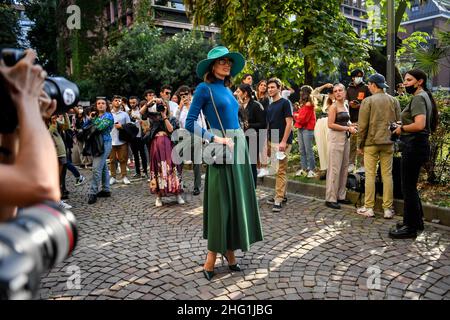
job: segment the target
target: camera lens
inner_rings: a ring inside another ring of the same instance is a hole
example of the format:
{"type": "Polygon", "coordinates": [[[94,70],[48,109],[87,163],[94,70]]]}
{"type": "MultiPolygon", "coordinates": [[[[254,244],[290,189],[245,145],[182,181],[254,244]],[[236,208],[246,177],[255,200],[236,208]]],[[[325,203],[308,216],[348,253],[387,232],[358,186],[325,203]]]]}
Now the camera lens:
{"type": "Polygon", "coordinates": [[[39,278],[43,273],[62,261],[73,252],[77,242],[78,235],[75,216],[70,211],[62,211],[55,203],[46,203],[20,210],[17,218],[9,223],[0,225],[0,296],[9,298],[16,296],[11,292],[19,292],[23,290],[36,294],[39,284],[39,278]]]}

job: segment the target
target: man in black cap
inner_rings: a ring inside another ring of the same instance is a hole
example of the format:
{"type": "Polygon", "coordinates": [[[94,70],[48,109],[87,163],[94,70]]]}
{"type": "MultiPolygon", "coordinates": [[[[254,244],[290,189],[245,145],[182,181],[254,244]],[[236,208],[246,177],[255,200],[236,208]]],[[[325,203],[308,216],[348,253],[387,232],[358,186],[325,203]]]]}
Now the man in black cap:
{"type": "Polygon", "coordinates": [[[357,143],[357,150],[358,154],[363,154],[365,167],[365,203],[363,207],[357,209],[357,213],[369,217],[374,215],[373,210],[375,203],[375,180],[378,160],[380,161],[381,173],[383,184],[383,200],[384,218],[389,219],[393,217],[394,213],[392,208],[393,202],[393,190],[392,167],[394,149],[389,128],[392,123],[400,120],[400,105],[398,100],[384,92],[384,88],[388,88],[383,75],[377,73],[370,76],[368,80],[368,87],[372,95],[364,100],[361,105],[359,112],[357,143]]]}
{"type": "MultiPolygon", "coordinates": [[[[358,121],[358,116],[362,100],[371,95],[367,85],[363,82],[364,73],[361,69],[356,69],[351,72],[352,81],[347,89],[347,96],[346,98],[349,103],[350,122],[357,123],[358,121]]],[[[348,171],[353,172],[356,167],[356,135],[351,135],[350,142],[350,150],[349,167],[348,171]]],[[[364,165],[363,158],[359,155],[358,160],[360,167],[357,171],[364,171],[364,165]]]]}

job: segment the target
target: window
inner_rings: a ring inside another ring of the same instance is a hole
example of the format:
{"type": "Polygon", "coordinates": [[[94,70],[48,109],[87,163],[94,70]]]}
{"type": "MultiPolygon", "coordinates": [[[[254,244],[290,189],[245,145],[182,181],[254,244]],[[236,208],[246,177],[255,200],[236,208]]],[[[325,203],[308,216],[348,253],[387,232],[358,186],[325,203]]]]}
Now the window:
{"type": "Polygon", "coordinates": [[[411,7],[411,11],[414,12],[415,12],[419,11],[419,6],[417,5],[415,5],[411,7]]]}

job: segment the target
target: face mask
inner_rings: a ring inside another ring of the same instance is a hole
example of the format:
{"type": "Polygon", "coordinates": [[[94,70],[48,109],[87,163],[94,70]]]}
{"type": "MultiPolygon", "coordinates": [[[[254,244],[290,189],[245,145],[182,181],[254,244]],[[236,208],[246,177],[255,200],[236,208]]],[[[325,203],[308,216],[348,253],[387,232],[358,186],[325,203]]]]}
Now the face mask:
{"type": "Polygon", "coordinates": [[[357,85],[361,83],[363,79],[361,78],[363,77],[355,77],[354,81],[355,85],[357,85]]]}
{"type": "Polygon", "coordinates": [[[409,94],[414,94],[416,92],[417,88],[415,87],[413,86],[415,85],[410,85],[412,86],[405,86],[405,91],[409,94]]]}

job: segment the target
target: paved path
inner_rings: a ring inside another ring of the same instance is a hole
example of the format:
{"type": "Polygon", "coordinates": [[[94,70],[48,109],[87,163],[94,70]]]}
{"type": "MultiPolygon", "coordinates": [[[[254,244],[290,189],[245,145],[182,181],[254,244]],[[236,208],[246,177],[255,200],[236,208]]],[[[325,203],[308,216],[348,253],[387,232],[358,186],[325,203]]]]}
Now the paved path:
{"type": "MultiPolygon", "coordinates": [[[[161,208],[154,208],[155,197],[149,193],[144,180],[125,185],[112,186],[113,198],[100,199],[96,204],[88,206],[86,202],[88,183],[78,187],[73,186],[74,179],[70,176],[67,183],[71,193],[68,202],[74,206],[72,210],[77,216],[80,236],[75,254],[43,277],[40,295],[43,299],[295,299],[450,299],[450,229],[426,224],[425,231],[415,240],[391,240],[387,235],[389,230],[399,219],[385,220],[379,216],[371,219],[356,215],[352,206],[338,211],[324,207],[323,201],[292,195],[281,213],[273,213],[265,200],[273,195],[270,189],[261,189],[257,191],[265,240],[254,245],[249,253],[236,252],[238,258],[245,271],[230,273],[218,258],[216,265],[217,276],[209,283],[201,272],[206,253],[206,240],[202,240],[202,195],[195,197],[186,193],[186,205],[177,205],[173,197],[161,208]],[[81,279],[79,289],[73,280],[76,270],[80,271],[81,279]]],[[[192,190],[192,171],[186,171],[186,186],[192,190]]],[[[82,173],[90,177],[90,171],[82,169],[82,173]]]]}

